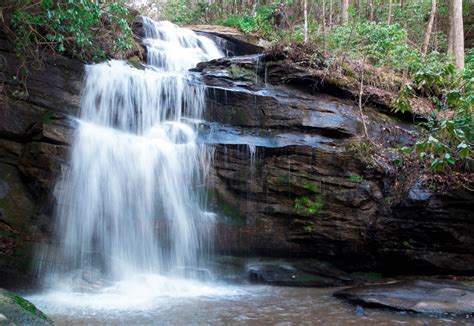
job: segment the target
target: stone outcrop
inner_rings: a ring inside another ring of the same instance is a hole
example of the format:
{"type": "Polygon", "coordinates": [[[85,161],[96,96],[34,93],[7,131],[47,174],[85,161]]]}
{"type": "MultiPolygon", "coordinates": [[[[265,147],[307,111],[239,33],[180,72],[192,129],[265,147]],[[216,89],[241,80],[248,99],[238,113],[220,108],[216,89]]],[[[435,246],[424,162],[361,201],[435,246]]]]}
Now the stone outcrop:
{"type": "Polygon", "coordinates": [[[334,293],[336,297],[342,298],[356,304],[360,304],[370,307],[382,307],[405,311],[429,314],[452,314],[464,316],[469,316],[474,314],[474,288],[455,281],[425,280],[408,280],[385,284],[369,285],[341,290],[334,293]]]}
{"type": "Polygon", "coordinates": [[[32,259],[32,249],[36,242],[50,240],[53,226],[51,216],[54,199],[52,195],[55,178],[62,174],[67,163],[68,147],[72,131],[69,127],[69,116],[76,116],[78,112],[82,85],[83,64],[60,55],[42,54],[44,61],[40,63],[31,61],[24,62],[16,56],[13,46],[0,36],[0,236],[0,283],[4,286],[12,286],[29,278],[28,272],[34,263],[32,259]]]}
{"type": "Polygon", "coordinates": [[[53,321],[30,302],[19,296],[3,289],[0,289],[0,325],[53,325],[53,321]]]}
{"type": "Polygon", "coordinates": [[[261,53],[264,49],[263,45],[265,42],[254,35],[248,34],[244,34],[234,27],[210,25],[195,25],[186,27],[199,34],[202,34],[210,38],[224,50],[227,56],[236,56],[261,53]]]}
{"type": "Polygon", "coordinates": [[[229,252],[250,255],[255,254],[285,257],[306,256],[330,260],[345,270],[376,269],[391,273],[425,273],[448,272],[472,275],[474,263],[473,238],[469,234],[474,222],[473,193],[460,189],[447,193],[433,191],[422,185],[410,171],[397,170],[397,147],[412,144],[414,128],[411,124],[391,117],[381,103],[363,108],[367,127],[371,141],[364,139],[360,111],[354,102],[302,87],[301,71],[292,72],[284,67],[276,71],[287,71],[286,80],[298,80],[298,85],[284,84],[272,75],[276,64],[259,55],[222,59],[200,64],[196,69],[209,86],[206,120],[210,121],[207,142],[216,144],[212,182],[213,209],[228,217],[218,226],[218,247],[229,252]]]}

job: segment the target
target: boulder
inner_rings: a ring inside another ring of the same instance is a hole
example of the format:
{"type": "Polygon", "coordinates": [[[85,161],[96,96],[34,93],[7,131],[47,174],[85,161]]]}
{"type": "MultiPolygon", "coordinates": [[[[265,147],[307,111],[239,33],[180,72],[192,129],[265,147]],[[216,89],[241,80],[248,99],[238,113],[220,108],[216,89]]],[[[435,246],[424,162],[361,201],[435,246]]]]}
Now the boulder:
{"type": "Polygon", "coordinates": [[[244,34],[234,27],[210,25],[194,25],[192,26],[186,26],[198,34],[203,35],[213,40],[225,52],[227,56],[238,56],[250,54],[260,53],[265,49],[261,45],[261,41],[256,35],[244,34]]]}
{"type": "Polygon", "coordinates": [[[248,279],[251,283],[262,284],[281,286],[306,287],[322,287],[339,286],[348,284],[352,281],[341,272],[339,276],[334,272],[338,269],[333,269],[329,274],[319,270],[303,270],[290,263],[283,263],[277,264],[266,263],[262,264],[248,264],[247,269],[248,279]]]}
{"type": "Polygon", "coordinates": [[[474,288],[455,281],[427,280],[407,280],[387,284],[369,285],[341,290],[334,293],[334,296],[347,300],[353,303],[369,307],[385,307],[398,310],[429,314],[441,314],[474,315],[474,288]]]}
{"type": "Polygon", "coordinates": [[[29,301],[11,292],[1,289],[0,290],[0,325],[53,325],[53,321],[29,301]]]}

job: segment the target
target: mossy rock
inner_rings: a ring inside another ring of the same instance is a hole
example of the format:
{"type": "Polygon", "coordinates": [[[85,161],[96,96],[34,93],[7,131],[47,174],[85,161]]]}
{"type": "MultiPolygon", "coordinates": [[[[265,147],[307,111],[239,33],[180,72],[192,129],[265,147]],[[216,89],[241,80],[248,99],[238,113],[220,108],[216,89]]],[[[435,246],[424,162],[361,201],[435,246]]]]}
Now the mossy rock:
{"type": "Polygon", "coordinates": [[[53,321],[30,302],[19,296],[3,289],[0,289],[0,325],[53,325],[53,321]]]}

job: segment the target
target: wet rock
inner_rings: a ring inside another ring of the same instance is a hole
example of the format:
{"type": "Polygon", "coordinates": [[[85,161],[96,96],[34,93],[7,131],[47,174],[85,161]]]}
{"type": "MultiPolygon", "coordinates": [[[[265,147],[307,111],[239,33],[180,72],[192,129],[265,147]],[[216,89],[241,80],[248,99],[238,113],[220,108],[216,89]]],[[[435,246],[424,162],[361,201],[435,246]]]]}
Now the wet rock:
{"type": "Polygon", "coordinates": [[[289,263],[282,263],[278,264],[251,264],[247,266],[248,279],[252,283],[283,286],[312,287],[318,287],[339,286],[345,284],[347,284],[348,280],[344,278],[340,278],[322,273],[317,273],[317,271],[309,272],[302,270],[289,263]]]}
{"type": "Polygon", "coordinates": [[[84,67],[83,63],[63,56],[40,52],[43,61],[32,60],[25,63],[17,56],[14,45],[8,42],[0,30],[0,187],[0,286],[21,286],[27,283],[31,288],[32,248],[35,242],[50,241],[53,222],[51,216],[53,200],[52,196],[55,178],[62,174],[70,140],[71,128],[65,116],[75,116],[79,113],[80,97],[84,67]]]}
{"type": "Polygon", "coordinates": [[[358,305],[357,305],[354,310],[354,314],[357,316],[364,316],[365,314],[364,308],[358,305]]]}
{"type": "Polygon", "coordinates": [[[434,280],[408,280],[388,284],[370,285],[341,290],[334,293],[336,297],[348,300],[348,301],[370,307],[379,306],[399,310],[430,314],[445,314],[468,315],[474,314],[474,288],[463,284],[459,282],[434,280]]]}
{"type": "MultiPolygon", "coordinates": [[[[449,193],[436,192],[428,189],[414,179],[408,191],[401,189],[392,162],[397,159],[396,150],[385,162],[379,152],[366,151],[370,146],[359,138],[362,132],[359,109],[353,102],[342,99],[352,97],[342,92],[332,92],[338,96],[332,96],[322,93],[332,93],[323,87],[314,87],[316,80],[311,71],[288,65],[283,62],[272,62],[264,55],[249,55],[244,57],[224,58],[200,64],[195,68],[209,87],[205,119],[212,122],[203,141],[215,146],[213,169],[211,171],[211,207],[219,216],[216,235],[216,243],[219,253],[244,254],[285,257],[316,257],[329,260],[345,270],[378,270],[391,273],[408,273],[415,272],[472,274],[474,270],[474,242],[469,233],[474,222],[474,194],[459,189],[449,193]],[[319,201],[321,208],[317,211],[310,205],[319,201]],[[296,209],[303,200],[307,208],[296,209]]],[[[413,127],[383,114],[376,107],[366,106],[364,110],[371,139],[389,151],[403,143],[413,143],[413,127]]],[[[375,97],[373,104],[382,105],[383,99],[375,97]]]]}
{"type": "Polygon", "coordinates": [[[38,194],[46,194],[53,189],[53,186],[55,178],[61,175],[64,166],[67,162],[68,148],[67,146],[41,142],[29,142],[25,147],[19,162],[19,168],[23,175],[31,181],[31,185],[38,194]]]}
{"type": "Polygon", "coordinates": [[[30,302],[19,296],[3,289],[0,289],[0,325],[53,325],[53,321],[30,302]]]}
{"type": "Polygon", "coordinates": [[[421,182],[417,182],[409,191],[407,198],[409,201],[416,202],[424,202],[430,199],[432,195],[430,190],[425,188],[422,186],[421,182]]]}
{"type": "Polygon", "coordinates": [[[102,273],[99,269],[93,268],[88,268],[75,271],[71,274],[70,279],[70,283],[72,286],[74,291],[83,292],[85,293],[94,292],[104,288],[104,287],[112,285],[112,282],[104,277],[104,273],[102,273]]]}
{"type": "Polygon", "coordinates": [[[232,27],[211,25],[195,25],[193,26],[186,26],[199,34],[204,35],[216,42],[219,47],[224,50],[227,56],[237,56],[251,54],[260,53],[265,49],[259,45],[259,39],[255,36],[243,34],[243,33],[232,27]]]}

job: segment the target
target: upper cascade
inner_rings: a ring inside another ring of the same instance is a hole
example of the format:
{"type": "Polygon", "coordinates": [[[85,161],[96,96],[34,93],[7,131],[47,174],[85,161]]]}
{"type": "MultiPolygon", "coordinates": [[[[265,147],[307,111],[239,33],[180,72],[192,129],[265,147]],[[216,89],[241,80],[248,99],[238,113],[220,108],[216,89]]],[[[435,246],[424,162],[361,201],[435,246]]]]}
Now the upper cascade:
{"type": "Polygon", "coordinates": [[[147,49],[147,62],[148,64],[170,72],[184,72],[196,66],[199,62],[208,61],[222,57],[223,53],[216,45],[213,41],[203,36],[200,36],[191,30],[179,27],[171,22],[165,21],[157,22],[147,17],[143,17],[143,22],[145,34],[145,38],[143,41],[147,49]]]}
{"type": "Polygon", "coordinates": [[[183,115],[189,118],[200,118],[204,104],[204,87],[190,84],[190,80],[194,77],[186,71],[195,67],[197,63],[223,57],[223,53],[212,40],[166,21],[156,22],[147,17],[143,17],[144,28],[146,37],[144,43],[147,49],[147,67],[152,69],[139,70],[132,67],[126,62],[114,60],[104,63],[85,67],[87,76],[83,93],[81,116],[83,120],[137,134],[143,134],[161,122],[180,122],[183,115]]]}

